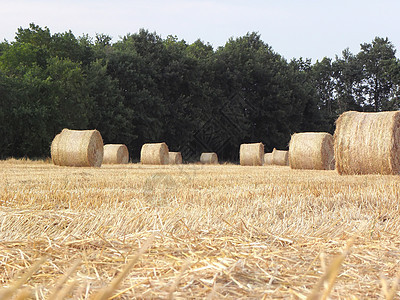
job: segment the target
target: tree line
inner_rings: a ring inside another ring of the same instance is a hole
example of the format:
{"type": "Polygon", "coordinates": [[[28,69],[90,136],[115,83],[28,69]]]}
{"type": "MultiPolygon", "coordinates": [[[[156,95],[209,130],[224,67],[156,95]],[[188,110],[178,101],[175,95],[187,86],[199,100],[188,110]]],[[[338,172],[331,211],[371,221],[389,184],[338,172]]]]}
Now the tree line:
{"type": "Polygon", "coordinates": [[[289,61],[277,53],[254,32],[241,37],[229,39],[224,46],[215,49],[209,44],[199,40],[190,44],[171,35],[163,39],[158,35],[143,29],[133,34],[128,34],[113,44],[110,36],[98,34],[93,38],[86,35],[76,37],[71,31],[51,34],[49,28],[32,24],[27,28],[19,28],[13,41],[0,42],[0,157],[49,157],[52,138],[63,129],[99,129],[105,143],[123,143],[127,145],[133,159],[138,159],[142,143],[166,141],[171,151],[182,151],[188,156],[194,157],[204,151],[217,151],[222,159],[236,160],[241,142],[263,142],[267,152],[275,148],[286,149],[292,133],[306,131],[334,131],[335,121],[341,113],[348,110],[367,111],[398,110],[400,101],[400,65],[395,48],[388,38],[376,37],[372,42],[360,45],[360,52],[354,55],[347,49],[333,59],[327,57],[312,64],[310,59],[293,59],[289,61]]]}

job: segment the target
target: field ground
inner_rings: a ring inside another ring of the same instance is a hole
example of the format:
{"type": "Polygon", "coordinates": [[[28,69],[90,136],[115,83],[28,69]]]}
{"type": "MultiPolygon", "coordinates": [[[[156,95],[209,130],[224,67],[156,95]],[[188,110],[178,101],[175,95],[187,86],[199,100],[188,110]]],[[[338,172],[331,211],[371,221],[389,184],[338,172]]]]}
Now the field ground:
{"type": "Polygon", "coordinates": [[[57,281],[61,287],[60,293],[75,299],[88,299],[106,287],[110,287],[114,299],[154,298],[197,299],[237,299],[242,298],[263,299],[300,299],[308,297],[317,299],[329,294],[332,299],[378,298],[390,299],[395,293],[400,261],[400,176],[340,176],[334,171],[312,171],[292,170],[287,167],[243,167],[235,165],[206,166],[191,164],[179,166],[146,166],[134,164],[96,168],[74,168],[54,166],[50,163],[14,160],[0,161],[0,284],[5,288],[18,284],[19,275],[27,278],[19,289],[21,298],[29,294],[35,299],[46,299],[55,294],[57,281]],[[130,268],[125,267],[150,238],[150,245],[130,268]],[[123,270],[129,271],[117,289],[109,285],[123,270]],[[45,258],[31,277],[28,271],[39,258],[45,258]],[[61,280],[67,272],[68,279],[61,280]]]}

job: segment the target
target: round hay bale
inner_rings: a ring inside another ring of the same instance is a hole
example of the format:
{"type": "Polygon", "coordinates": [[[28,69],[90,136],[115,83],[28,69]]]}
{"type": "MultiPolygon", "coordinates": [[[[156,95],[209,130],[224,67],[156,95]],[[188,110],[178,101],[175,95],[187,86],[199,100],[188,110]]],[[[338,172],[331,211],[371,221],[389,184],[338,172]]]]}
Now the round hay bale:
{"type": "Polygon", "coordinates": [[[203,164],[218,164],[218,157],[216,153],[212,152],[210,153],[202,153],[200,157],[200,162],[203,164]]]}
{"type": "Polygon", "coordinates": [[[182,157],[181,152],[169,152],[169,164],[182,164],[182,157]]]}
{"type": "Polygon", "coordinates": [[[289,164],[292,169],[305,169],[328,170],[334,169],[333,137],[331,134],[322,132],[310,132],[306,133],[296,133],[291,136],[289,147],[289,164]]]}
{"type": "Polygon", "coordinates": [[[273,163],[273,154],[272,152],[270,153],[265,153],[264,156],[264,165],[272,165],[273,163]]]}
{"type": "Polygon", "coordinates": [[[289,151],[281,150],[276,150],[275,147],[272,153],[272,162],[274,165],[287,166],[289,165],[288,152],[289,151]]]}
{"type": "Polygon", "coordinates": [[[123,144],[106,144],[105,146],[104,144],[104,149],[103,164],[127,164],[129,161],[129,152],[127,147],[123,144]]]}
{"type": "Polygon", "coordinates": [[[264,162],[264,145],[261,143],[251,143],[249,144],[241,144],[240,149],[240,165],[245,166],[262,166],[264,162]]]}
{"type": "Polygon", "coordinates": [[[53,140],[51,146],[51,156],[52,160],[55,165],[64,166],[91,167],[100,167],[103,160],[103,141],[100,132],[96,130],[75,130],[63,129],[61,133],[57,134],[53,140]]]}
{"type": "Polygon", "coordinates": [[[161,165],[165,165],[169,163],[169,153],[168,146],[164,143],[149,143],[143,145],[141,151],[141,164],[161,165]]]}
{"type": "Polygon", "coordinates": [[[400,111],[388,112],[366,113],[350,111],[342,114],[336,122],[336,128],[334,136],[334,146],[335,152],[336,168],[339,174],[400,174],[400,111]]]}

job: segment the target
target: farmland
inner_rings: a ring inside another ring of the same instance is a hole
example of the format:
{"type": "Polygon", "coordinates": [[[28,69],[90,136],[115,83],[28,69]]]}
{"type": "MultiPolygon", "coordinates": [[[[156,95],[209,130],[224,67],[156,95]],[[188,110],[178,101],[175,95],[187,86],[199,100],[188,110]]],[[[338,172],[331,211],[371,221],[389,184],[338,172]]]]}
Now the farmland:
{"type": "Polygon", "coordinates": [[[321,297],[324,293],[334,299],[355,297],[362,298],[391,298],[390,292],[398,273],[400,257],[399,216],[400,178],[396,176],[340,176],[334,171],[292,170],[288,167],[267,166],[259,167],[247,167],[230,164],[206,166],[194,164],[157,166],[147,166],[138,164],[118,165],[105,165],[100,168],[59,167],[44,161],[11,160],[0,161],[0,284],[5,288],[12,286],[39,259],[44,258],[35,273],[26,280],[20,290],[36,299],[45,299],[53,293],[57,282],[62,282],[61,288],[67,296],[76,299],[88,299],[109,285],[133,258],[139,249],[149,240],[149,248],[140,255],[118,287],[111,292],[118,299],[147,298],[165,298],[188,299],[289,298],[321,297]],[[68,279],[61,281],[62,275],[69,271],[68,279]]]}

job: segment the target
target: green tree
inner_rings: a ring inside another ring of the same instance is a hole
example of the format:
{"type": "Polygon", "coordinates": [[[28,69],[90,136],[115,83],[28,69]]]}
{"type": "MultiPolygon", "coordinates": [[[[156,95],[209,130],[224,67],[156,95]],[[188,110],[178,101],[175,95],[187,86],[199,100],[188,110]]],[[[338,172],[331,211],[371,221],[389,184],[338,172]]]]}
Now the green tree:
{"type": "Polygon", "coordinates": [[[165,107],[164,123],[169,125],[164,127],[163,137],[173,149],[179,149],[192,138],[193,132],[198,128],[199,120],[199,115],[204,108],[204,99],[202,93],[202,84],[200,81],[202,75],[200,69],[199,59],[189,54],[188,46],[184,40],[179,41],[176,37],[169,36],[164,42],[165,46],[163,53],[162,74],[159,86],[165,107]]]}
{"type": "Polygon", "coordinates": [[[204,43],[204,42],[199,39],[187,46],[186,51],[188,54],[190,56],[197,59],[202,60],[206,59],[211,57],[214,53],[213,47],[209,44],[204,43]]]}
{"type": "Polygon", "coordinates": [[[342,52],[342,57],[336,56],[335,60],[332,64],[333,74],[333,78],[335,86],[335,99],[338,109],[337,114],[339,115],[344,112],[350,110],[355,110],[357,111],[362,110],[362,104],[365,102],[362,85],[363,73],[362,74],[363,69],[356,56],[351,53],[348,48],[342,52]]]}
{"type": "Polygon", "coordinates": [[[297,114],[293,114],[290,120],[290,123],[292,127],[292,132],[307,131],[320,131],[329,129],[327,120],[322,113],[320,107],[318,106],[319,98],[318,91],[314,82],[313,71],[310,59],[305,59],[301,58],[299,59],[294,59],[289,63],[290,73],[290,80],[287,84],[288,88],[291,92],[291,96],[292,110],[296,111],[298,110],[297,114]]]}
{"type": "Polygon", "coordinates": [[[129,148],[135,157],[138,157],[142,144],[146,142],[159,141],[162,135],[164,124],[162,120],[164,120],[165,109],[164,100],[159,89],[159,85],[162,75],[162,52],[166,50],[161,39],[155,34],[141,29],[139,33],[125,36],[122,40],[112,45],[112,50],[107,54],[108,68],[108,74],[118,81],[118,87],[122,94],[124,107],[135,112],[131,117],[130,121],[135,128],[135,132],[138,138],[129,144],[129,148]]]}
{"type": "Polygon", "coordinates": [[[49,45],[48,45],[50,53],[52,57],[58,57],[62,59],[68,59],[74,62],[87,64],[90,62],[91,54],[91,49],[90,40],[86,37],[76,38],[72,32],[68,31],[63,33],[56,33],[51,36],[51,41],[49,45]]]}
{"type": "Polygon", "coordinates": [[[360,65],[362,66],[363,76],[362,84],[365,97],[364,105],[370,107],[375,111],[399,109],[399,104],[398,83],[396,83],[396,76],[399,72],[400,65],[398,60],[395,56],[396,51],[392,43],[386,38],[381,38],[377,37],[370,43],[361,44],[361,51],[356,55],[360,65]]]}
{"type": "Polygon", "coordinates": [[[2,137],[0,140],[0,158],[4,158],[15,155],[14,151],[15,145],[16,131],[14,129],[14,124],[15,120],[13,115],[15,108],[19,105],[18,101],[20,97],[21,86],[21,82],[13,78],[8,77],[0,70],[0,136],[2,137]]]}
{"type": "Polygon", "coordinates": [[[213,79],[219,90],[223,91],[221,99],[229,99],[230,95],[238,93],[245,103],[244,107],[237,107],[237,116],[243,116],[234,120],[239,129],[234,143],[237,149],[240,143],[247,142],[263,141],[269,151],[274,147],[286,149],[292,133],[307,128],[316,128],[310,124],[314,124],[319,117],[314,115],[319,113],[311,106],[316,104],[315,92],[309,83],[310,77],[305,69],[305,65],[310,69],[309,62],[297,61],[290,64],[263,42],[257,33],[249,33],[245,36],[235,39],[230,39],[226,45],[217,50],[215,57],[214,70],[216,77],[213,79]]]}
{"type": "MultiPolygon", "coordinates": [[[[52,49],[53,41],[50,31],[31,24],[28,29],[18,29],[15,41],[6,47],[2,47],[3,51],[0,57],[0,71],[2,75],[4,94],[9,95],[1,98],[5,100],[4,107],[7,107],[9,121],[6,123],[9,129],[7,147],[14,150],[6,155],[40,157],[49,155],[50,144],[55,134],[65,127],[83,129],[87,127],[91,104],[85,76],[80,63],[72,61],[67,57],[62,58],[52,49]]],[[[64,49],[69,49],[64,45],[64,49]]]]}
{"type": "Polygon", "coordinates": [[[334,124],[339,112],[337,102],[335,99],[335,85],[333,73],[332,61],[330,58],[324,57],[321,61],[317,61],[312,67],[312,82],[315,87],[318,99],[317,107],[321,112],[322,118],[327,121],[327,128],[326,130],[332,133],[334,130],[334,124]]]}
{"type": "Polygon", "coordinates": [[[131,121],[134,117],[134,110],[123,105],[123,98],[119,89],[117,81],[107,74],[107,66],[104,61],[98,60],[91,64],[86,72],[87,76],[87,86],[90,92],[91,104],[88,127],[96,129],[100,131],[103,137],[104,143],[122,143],[130,146],[137,138],[134,126],[131,121]]]}
{"type": "Polygon", "coordinates": [[[42,94],[47,88],[47,83],[40,78],[41,69],[37,66],[30,68],[23,76],[14,77],[5,75],[0,69],[2,85],[1,97],[3,101],[1,110],[4,114],[1,121],[3,130],[7,129],[4,139],[6,143],[0,154],[2,156],[15,156],[19,157],[23,156],[36,157],[41,156],[46,152],[47,154],[49,145],[47,137],[47,127],[50,114],[48,107],[44,104],[47,100],[42,94]]]}
{"type": "Polygon", "coordinates": [[[89,95],[90,91],[87,85],[86,77],[79,63],[74,62],[67,58],[63,59],[56,56],[48,59],[48,66],[45,71],[46,75],[46,81],[48,81],[51,87],[47,97],[52,108],[52,116],[53,134],[55,134],[63,128],[78,129],[84,129],[87,127],[90,115],[90,109],[92,106],[92,100],[89,95]]]}

